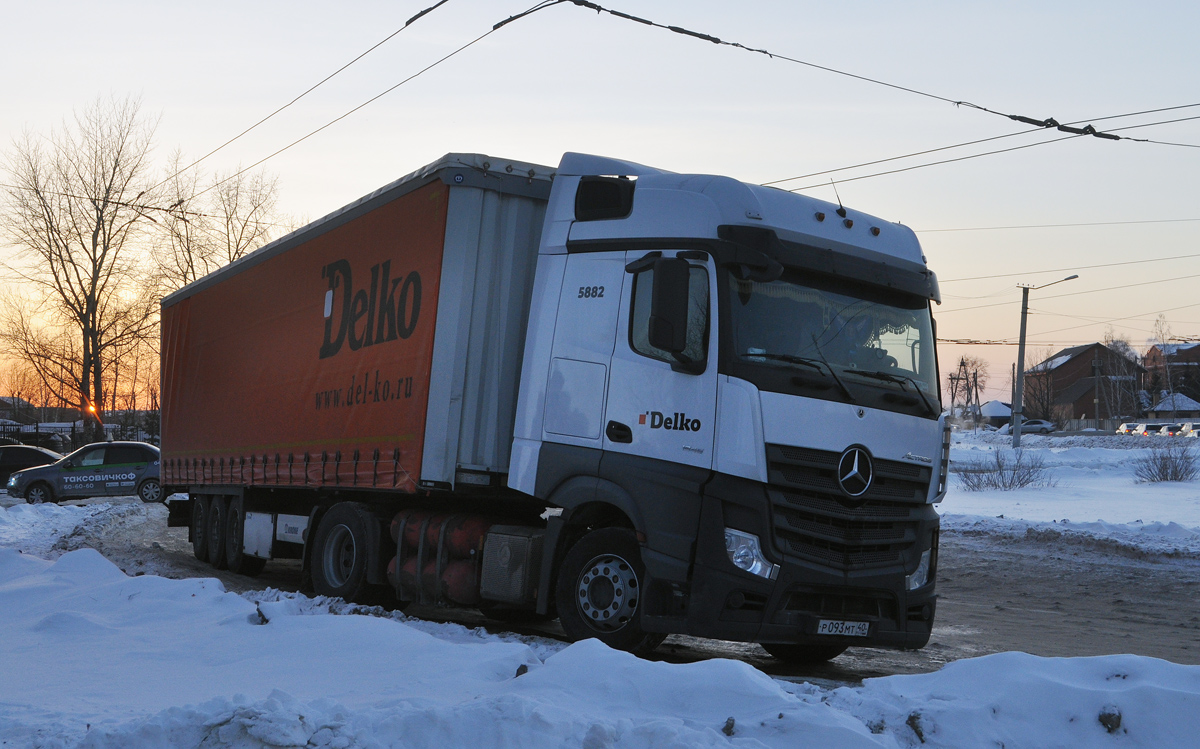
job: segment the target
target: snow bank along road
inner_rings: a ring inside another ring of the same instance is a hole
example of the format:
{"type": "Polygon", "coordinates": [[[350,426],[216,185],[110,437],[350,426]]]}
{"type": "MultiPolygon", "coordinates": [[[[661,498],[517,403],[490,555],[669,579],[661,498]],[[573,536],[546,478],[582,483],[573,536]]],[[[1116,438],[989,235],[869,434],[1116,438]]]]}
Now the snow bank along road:
{"type": "Polygon", "coordinates": [[[214,579],[171,580],[156,576],[129,577],[93,549],[72,550],[52,562],[0,548],[0,722],[0,742],[7,746],[152,747],[715,747],[1096,746],[1108,741],[1139,747],[1185,746],[1195,738],[1193,717],[1200,704],[1200,668],[1129,655],[1079,659],[1045,659],[1021,653],[1004,653],[953,662],[936,673],[871,679],[860,686],[830,688],[776,681],[746,664],[722,658],[681,665],[641,660],[590,640],[569,646],[543,647],[443,626],[431,632],[381,617],[308,615],[296,599],[254,601],[225,591],[214,579]]]}
{"type": "MultiPolygon", "coordinates": [[[[1188,746],[1198,697],[1200,650],[1200,486],[1138,486],[1131,478],[1129,441],[1095,449],[1053,439],[1033,441],[1059,482],[1052,488],[972,494],[954,490],[944,504],[938,620],[930,646],[916,654],[852,649],[830,664],[800,674],[808,683],[775,682],[745,665],[716,659],[692,664],[647,663],[585,643],[568,647],[553,639],[504,635],[404,617],[318,616],[344,607],[260,587],[294,588],[297,570],[283,566],[254,581],[242,577],[173,582],[146,576],[207,577],[216,573],[192,559],[184,530],[165,528],[165,508],[133,502],[31,507],[5,499],[0,515],[0,746],[389,746],[649,746],[703,746],[744,739],[751,745],[904,746],[1094,745],[1107,739],[1140,746],[1188,746]],[[1034,656],[1097,656],[1113,652],[1137,655],[1046,660],[1034,656]],[[96,548],[132,577],[106,561],[85,548],[96,548]]],[[[756,647],[670,638],[658,655],[672,662],[727,655],[770,670],[777,665],[756,647]]],[[[1002,446],[985,438],[965,438],[954,444],[954,462],[967,461],[1002,446]]]]}

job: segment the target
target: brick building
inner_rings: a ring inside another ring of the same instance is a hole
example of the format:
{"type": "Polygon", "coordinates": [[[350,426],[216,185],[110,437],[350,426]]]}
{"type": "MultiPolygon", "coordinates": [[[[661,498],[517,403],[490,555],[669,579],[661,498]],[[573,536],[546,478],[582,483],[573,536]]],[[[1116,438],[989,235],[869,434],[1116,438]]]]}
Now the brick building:
{"type": "Polygon", "coordinates": [[[1164,391],[1184,393],[1194,400],[1200,400],[1200,343],[1180,343],[1178,344],[1156,344],[1147,351],[1143,362],[1146,370],[1145,385],[1148,390],[1153,393],[1164,391]]]}
{"type": "Polygon", "coordinates": [[[1138,396],[1146,370],[1136,362],[1098,342],[1064,349],[1025,371],[1023,402],[1024,417],[1061,421],[1075,419],[1110,419],[1132,417],[1140,412],[1138,396]]]}

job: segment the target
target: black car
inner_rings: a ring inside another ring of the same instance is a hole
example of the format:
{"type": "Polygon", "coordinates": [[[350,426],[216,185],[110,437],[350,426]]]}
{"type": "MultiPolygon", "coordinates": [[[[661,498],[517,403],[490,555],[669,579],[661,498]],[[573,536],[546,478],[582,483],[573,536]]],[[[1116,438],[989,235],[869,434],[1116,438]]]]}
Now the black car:
{"type": "Polygon", "coordinates": [[[160,481],[160,454],[158,448],[142,442],[104,442],[85,446],[52,464],[14,472],[7,480],[7,490],[10,495],[25,498],[30,504],[102,496],[125,496],[135,494],[146,503],[162,501],[160,481]]]}
{"type": "Polygon", "coordinates": [[[0,445],[0,481],[7,482],[11,474],[23,469],[51,464],[62,459],[62,455],[43,448],[18,444],[0,445]]]}

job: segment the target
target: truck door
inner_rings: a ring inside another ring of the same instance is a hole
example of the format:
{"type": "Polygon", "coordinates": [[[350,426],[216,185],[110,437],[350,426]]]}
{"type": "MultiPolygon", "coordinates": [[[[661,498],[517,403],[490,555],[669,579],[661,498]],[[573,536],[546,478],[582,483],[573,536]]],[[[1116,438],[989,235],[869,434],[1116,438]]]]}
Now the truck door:
{"type": "Polygon", "coordinates": [[[568,257],[560,296],[551,361],[548,373],[544,422],[544,440],[597,449],[602,447],[608,371],[618,333],[618,320],[622,285],[626,279],[624,253],[574,253],[568,257]]]}
{"type": "MultiPolygon", "coordinates": [[[[654,271],[652,266],[625,275],[619,310],[616,343],[611,362],[603,450],[659,459],[704,468],[711,468],[714,442],[717,380],[716,352],[715,269],[707,254],[692,252],[663,252],[664,258],[683,254],[689,261],[687,347],[681,355],[674,355],[648,343],[654,271]]],[[[648,255],[644,250],[627,253],[626,262],[631,263],[648,255]]]]}

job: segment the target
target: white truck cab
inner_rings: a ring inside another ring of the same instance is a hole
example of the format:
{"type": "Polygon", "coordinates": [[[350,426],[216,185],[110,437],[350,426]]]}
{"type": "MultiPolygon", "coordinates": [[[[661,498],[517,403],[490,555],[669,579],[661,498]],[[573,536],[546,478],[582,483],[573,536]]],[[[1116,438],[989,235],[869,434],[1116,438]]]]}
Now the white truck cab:
{"type": "MultiPolygon", "coordinates": [[[[641,543],[640,560],[622,560],[644,569],[637,609],[620,608],[645,631],[761,641],[773,652],[824,657],[851,644],[921,647],[932,627],[938,520],[932,506],[945,494],[947,427],[940,407],[934,331],[929,302],[940,300],[937,283],[911,229],[807,197],[715,176],[677,174],[607,158],[566,153],[556,174],[542,234],[526,339],[508,485],[564,509],[547,533],[547,548],[562,556],[583,533],[614,523],[630,526],[641,543]]],[[[579,585],[556,586],[560,617],[569,592],[595,635],[611,635],[611,628],[587,613],[612,602],[610,589],[591,591],[581,576],[579,585]]],[[[556,563],[553,552],[543,562],[549,574],[556,563]]]]}

